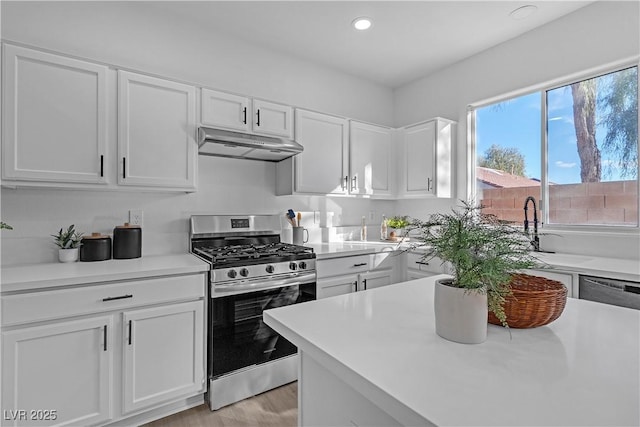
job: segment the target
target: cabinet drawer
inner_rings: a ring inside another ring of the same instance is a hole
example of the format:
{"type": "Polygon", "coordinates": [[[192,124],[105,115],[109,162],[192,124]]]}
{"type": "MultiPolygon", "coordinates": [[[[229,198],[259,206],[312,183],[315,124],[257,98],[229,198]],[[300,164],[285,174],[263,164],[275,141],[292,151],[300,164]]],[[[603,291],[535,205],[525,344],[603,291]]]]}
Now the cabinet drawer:
{"type": "Polygon", "coordinates": [[[128,282],[89,286],[76,288],[3,296],[1,301],[3,326],[81,315],[96,313],[170,301],[193,299],[203,297],[205,292],[205,274],[178,276],[159,278],[128,282]]]}
{"type": "Polygon", "coordinates": [[[371,269],[370,260],[369,255],[360,255],[356,256],[352,256],[328,259],[317,260],[316,263],[317,276],[320,278],[346,274],[363,272],[371,269]]]}
{"type": "Polygon", "coordinates": [[[417,270],[439,274],[446,273],[444,274],[449,274],[449,270],[445,264],[444,266],[439,258],[434,258],[427,260],[423,260],[423,253],[409,252],[407,255],[407,268],[417,270]]]}

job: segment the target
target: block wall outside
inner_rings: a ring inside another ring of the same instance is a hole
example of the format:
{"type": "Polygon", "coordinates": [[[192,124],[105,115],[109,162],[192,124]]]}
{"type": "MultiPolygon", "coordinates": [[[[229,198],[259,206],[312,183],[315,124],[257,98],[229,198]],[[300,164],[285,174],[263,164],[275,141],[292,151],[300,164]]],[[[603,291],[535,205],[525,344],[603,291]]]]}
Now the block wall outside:
{"type": "MultiPolygon", "coordinates": [[[[634,225],[638,224],[638,194],[637,181],[620,181],[588,183],[553,185],[549,187],[550,208],[549,215],[549,223],[554,224],[581,224],[634,225]]],[[[502,219],[522,224],[524,217],[524,203],[527,196],[532,196],[537,200],[539,209],[540,191],[540,186],[484,189],[481,202],[485,208],[483,212],[496,215],[502,219]]],[[[528,219],[533,220],[532,205],[529,203],[528,219]]],[[[539,210],[537,218],[542,218],[539,210]]]]}

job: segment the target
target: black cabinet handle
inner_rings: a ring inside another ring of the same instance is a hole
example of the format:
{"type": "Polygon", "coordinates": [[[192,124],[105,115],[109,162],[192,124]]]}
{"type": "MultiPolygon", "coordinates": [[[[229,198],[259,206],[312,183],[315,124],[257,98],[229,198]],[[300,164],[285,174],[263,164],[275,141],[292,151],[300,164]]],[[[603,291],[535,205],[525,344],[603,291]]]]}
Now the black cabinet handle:
{"type": "Polygon", "coordinates": [[[115,297],[107,297],[102,299],[103,303],[104,302],[123,299],[131,298],[134,296],[132,294],[128,294],[124,295],[115,297]]]}
{"type": "Polygon", "coordinates": [[[129,320],[128,325],[128,345],[131,345],[132,343],[132,320],[129,320]]]}
{"type": "Polygon", "coordinates": [[[357,290],[357,286],[358,282],[356,281],[353,282],[354,288],[354,292],[357,292],[358,288],[357,290]]]}
{"type": "Polygon", "coordinates": [[[104,175],[104,155],[100,155],[100,176],[103,177],[104,175]]]}
{"type": "Polygon", "coordinates": [[[257,126],[260,126],[260,112],[259,108],[256,112],[257,118],[257,126]]]}
{"type": "Polygon", "coordinates": [[[365,279],[363,280],[364,290],[367,290],[367,279],[365,279]]]}
{"type": "Polygon", "coordinates": [[[246,124],[247,122],[247,107],[244,107],[243,110],[243,124],[246,124]]]}
{"type": "Polygon", "coordinates": [[[123,168],[122,175],[123,179],[126,179],[126,157],[123,157],[123,168]]]}
{"type": "Polygon", "coordinates": [[[429,265],[429,263],[427,262],[420,261],[416,261],[416,264],[425,265],[429,265]]]}
{"type": "Polygon", "coordinates": [[[363,263],[358,263],[353,265],[353,267],[356,267],[368,265],[367,264],[366,262],[363,263]]]}
{"type": "Polygon", "coordinates": [[[104,325],[103,330],[103,341],[104,339],[103,351],[107,351],[107,325],[104,325]]]}

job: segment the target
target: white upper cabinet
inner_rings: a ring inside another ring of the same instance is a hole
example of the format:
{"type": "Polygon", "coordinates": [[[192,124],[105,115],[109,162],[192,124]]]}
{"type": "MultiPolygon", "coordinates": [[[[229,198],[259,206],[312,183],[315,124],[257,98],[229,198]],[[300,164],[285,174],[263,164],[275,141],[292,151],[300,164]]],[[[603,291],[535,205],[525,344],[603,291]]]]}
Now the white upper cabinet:
{"type": "Polygon", "coordinates": [[[118,71],[118,184],[191,190],[196,188],[197,143],[195,139],[196,129],[196,87],[130,72],[118,71]]]}
{"type": "Polygon", "coordinates": [[[293,108],[289,106],[256,99],[253,99],[253,116],[254,120],[252,126],[253,132],[267,135],[283,137],[289,139],[293,139],[293,108]]]}
{"type": "Polygon", "coordinates": [[[293,139],[293,108],[290,106],[218,91],[202,88],[201,93],[201,115],[200,120],[202,125],[219,128],[293,139]]]}
{"type": "Polygon", "coordinates": [[[445,119],[438,118],[402,129],[403,138],[402,161],[399,167],[399,197],[416,197],[433,196],[445,198],[453,198],[453,188],[452,145],[454,140],[455,122],[445,119]]]}
{"type": "Polygon", "coordinates": [[[392,142],[392,130],[388,128],[354,121],[350,121],[350,137],[349,141],[350,149],[350,162],[349,190],[351,194],[358,194],[375,196],[392,194],[392,182],[391,178],[393,169],[392,142]]]}
{"type": "Polygon", "coordinates": [[[5,44],[3,60],[3,94],[2,177],[8,180],[49,182],[106,184],[106,168],[108,163],[106,147],[107,135],[107,67],[100,65],[29,49],[5,44]]]}
{"type": "Polygon", "coordinates": [[[249,118],[251,102],[249,98],[237,95],[202,88],[201,93],[201,123],[206,126],[242,131],[248,131],[252,128],[249,118]]]}
{"type": "Polygon", "coordinates": [[[295,129],[296,141],[304,146],[304,151],[292,158],[284,160],[276,164],[276,194],[280,195],[297,193],[316,194],[348,194],[348,120],[342,118],[300,109],[295,110],[295,129]]]}
{"type": "Polygon", "coordinates": [[[276,189],[276,195],[294,194],[359,195],[393,197],[393,176],[392,129],[374,125],[353,121],[338,117],[300,109],[295,110],[295,140],[305,148],[302,153],[278,163],[276,189]]]}

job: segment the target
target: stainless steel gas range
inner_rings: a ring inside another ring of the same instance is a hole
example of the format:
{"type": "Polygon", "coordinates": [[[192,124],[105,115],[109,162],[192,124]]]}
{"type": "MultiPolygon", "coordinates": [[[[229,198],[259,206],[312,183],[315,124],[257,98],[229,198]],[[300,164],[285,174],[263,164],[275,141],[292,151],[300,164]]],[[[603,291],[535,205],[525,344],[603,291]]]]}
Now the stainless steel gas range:
{"type": "Polygon", "coordinates": [[[315,254],[311,248],[288,244],[280,241],[281,226],[280,215],[193,215],[190,221],[190,251],[211,264],[210,275],[208,317],[208,402],[213,410],[293,381],[297,379],[297,348],[262,322],[262,312],[267,309],[309,301],[316,299],[316,281],[315,254]]]}

